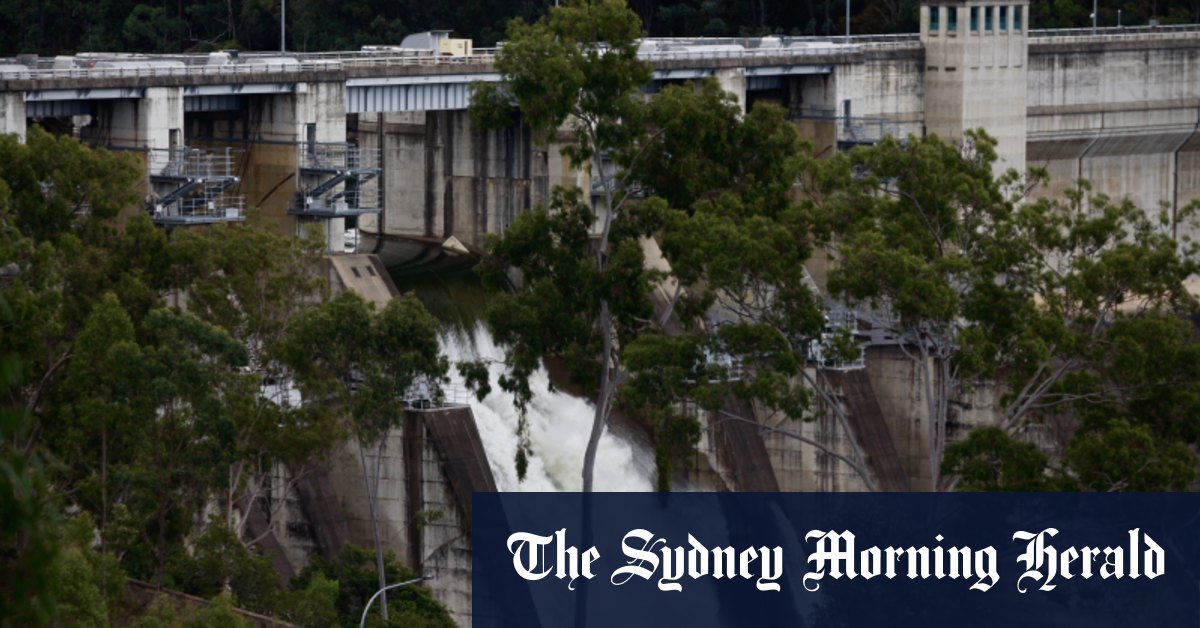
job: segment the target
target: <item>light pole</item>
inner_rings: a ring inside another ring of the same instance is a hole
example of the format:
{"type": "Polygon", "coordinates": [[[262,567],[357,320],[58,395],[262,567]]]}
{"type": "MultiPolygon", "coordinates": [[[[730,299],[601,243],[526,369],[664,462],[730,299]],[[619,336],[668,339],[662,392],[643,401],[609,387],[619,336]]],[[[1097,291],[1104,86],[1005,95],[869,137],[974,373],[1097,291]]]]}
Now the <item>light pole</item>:
{"type": "Polygon", "coordinates": [[[1093,24],[1093,34],[1097,33],[1098,7],[1098,0],[1093,0],[1093,11],[1091,16],[1093,24]]]}
{"type": "Polygon", "coordinates": [[[286,52],[286,0],[281,0],[281,7],[280,30],[281,35],[280,40],[280,52],[286,52]]]}
{"type": "Polygon", "coordinates": [[[850,0],[846,0],[845,7],[845,40],[847,44],[850,42],[851,28],[851,4],[850,0]]]}
{"type": "Polygon", "coordinates": [[[435,575],[425,575],[420,577],[399,583],[386,586],[375,593],[369,600],[364,610],[360,620],[360,628],[365,627],[365,620],[371,605],[375,599],[388,590],[420,582],[434,579],[435,575]]]}

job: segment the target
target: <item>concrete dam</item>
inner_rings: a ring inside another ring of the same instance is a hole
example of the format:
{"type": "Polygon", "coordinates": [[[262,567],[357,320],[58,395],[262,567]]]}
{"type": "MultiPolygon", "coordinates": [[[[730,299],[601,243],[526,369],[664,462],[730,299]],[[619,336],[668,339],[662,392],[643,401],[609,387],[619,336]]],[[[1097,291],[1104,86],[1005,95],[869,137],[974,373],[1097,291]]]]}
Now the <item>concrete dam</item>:
{"type": "MultiPolygon", "coordinates": [[[[554,146],[537,147],[520,121],[501,131],[478,131],[466,113],[471,82],[499,80],[491,66],[494,50],[452,57],[381,51],[302,54],[129,55],[98,53],[48,59],[0,59],[0,132],[22,134],[33,123],[95,143],[147,155],[148,195],[158,198],[163,225],[236,218],[244,206],[258,206],[288,231],[329,223],[332,248],[339,251],[345,222],[389,236],[442,241],[451,235],[469,247],[506,228],[520,211],[545,200],[552,185],[590,185],[585,176],[570,170],[554,146]],[[221,195],[187,207],[176,203],[168,169],[184,149],[228,157],[226,166],[204,172],[233,182],[221,195]]],[[[641,55],[655,67],[650,95],[666,84],[713,76],[746,107],[763,100],[782,104],[818,152],[876,141],[884,134],[960,137],[964,129],[982,127],[998,139],[1002,167],[1046,166],[1056,182],[1042,193],[1056,194],[1066,182],[1084,176],[1113,197],[1128,196],[1144,208],[1181,207],[1200,196],[1197,127],[1200,122],[1200,26],[1063,31],[1029,30],[1027,6],[1011,2],[925,3],[920,34],[842,38],[678,39],[644,40],[641,55]]]]}
{"type": "MultiPolygon", "coordinates": [[[[385,50],[305,54],[128,55],[109,53],[0,60],[0,133],[23,135],[34,125],[139,156],[146,169],[144,208],[168,230],[243,219],[245,207],[256,206],[285,233],[322,232],[327,240],[331,283],[383,303],[405,285],[399,270],[424,267],[477,251],[488,234],[503,233],[521,212],[547,200],[553,185],[591,187],[587,175],[570,169],[555,145],[537,146],[519,118],[503,131],[477,130],[466,111],[472,81],[496,81],[493,49],[449,56],[385,50]]],[[[639,53],[654,69],[649,96],[668,84],[713,77],[745,107],[766,101],[781,105],[819,155],[877,141],[885,135],[930,134],[955,139],[980,126],[999,139],[1000,168],[1046,167],[1054,180],[1037,194],[1055,195],[1077,178],[1091,179],[1099,192],[1130,199],[1147,210],[1177,210],[1200,197],[1200,26],[1054,31],[1030,29],[1028,4],[1022,0],[922,2],[919,34],[843,38],[649,39],[639,53]]],[[[412,412],[367,461],[382,468],[379,496],[385,545],[415,569],[439,574],[428,586],[461,625],[470,625],[470,494],[480,490],[576,490],[589,401],[551,388],[551,372],[541,374],[531,418],[535,452],[528,479],[518,483],[513,468],[515,409],[498,394],[482,401],[451,395],[447,406],[412,412]]],[[[848,428],[827,417],[788,428],[847,456],[859,441],[878,490],[929,489],[923,408],[913,391],[914,367],[894,345],[870,346],[861,370],[824,373],[849,419],[848,428]]],[[[866,490],[861,478],[834,458],[791,438],[763,416],[755,426],[713,417],[699,417],[706,426],[695,464],[675,485],[716,490],[866,490]]],[[[275,520],[253,523],[271,530],[279,564],[294,572],[314,553],[330,554],[346,540],[370,545],[370,520],[357,452],[346,449],[284,496],[287,506],[275,520]]],[[[604,490],[650,490],[654,484],[651,445],[634,423],[614,426],[601,448],[597,485],[604,490]]],[[[496,348],[486,333],[470,324],[443,337],[443,347],[453,359],[495,355],[496,348]]],[[[960,410],[948,436],[988,421],[989,392],[982,390],[960,410]]],[[[730,408],[736,415],[755,416],[751,408],[730,408]]]]}

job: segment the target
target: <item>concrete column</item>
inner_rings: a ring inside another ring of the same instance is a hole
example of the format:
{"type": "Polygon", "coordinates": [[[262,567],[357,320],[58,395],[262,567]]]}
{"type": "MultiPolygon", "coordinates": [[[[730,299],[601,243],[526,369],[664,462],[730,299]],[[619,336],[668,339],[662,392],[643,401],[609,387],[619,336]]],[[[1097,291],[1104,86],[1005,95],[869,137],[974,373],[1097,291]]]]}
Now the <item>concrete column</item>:
{"type": "Polygon", "coordinates": [[[261,119],[256,121],[255,139],[293,143],[307,141],[310,125],[314,125],[315,140],[319,142],[344,142],[346,138],[346,115],[343,83],[331,82],[296,83],[293,92],[261,96],[261,119]]]}
{"type": "Polygon", "coordinates": [[[109,116],[107,141],[115,146],[138,148],[164,149],[183,144],[182,136],[184,124],[183,87],[154,87],[146,89],[143,97],[139,99],[120,99],[112,102],[109,116]]]}
{"type": "Polygon", "coordinates": [[[19,142],[24,142],[26,134],[26,110],[23,92],[5,92],[0,94],[0,134],[17,134],[19,142]]]}
{"type": "Polygon", "coordinates": [[[960,140],[967,129],[983,128],[997,140],[998,159],[993,170],[998,174],[1012,167],[1023,174],[1026,162],[1027,108],[1027,34],[1029,26],[1029,8],[1026,0],[946,0],[934,4],[923,2],[920,13],[922,42],[926,49],[925,103],[927,131],[948,140],[960,140]]]}
{"type": "Polygon", "coordinates": [[[746,109],[746,92],[747,90],[746,71],[744,67],[737,67],[735,68],[727,68],[715,70],[714,76],[723,90],[735,96],[739,105],[744,113],[746,109]]]}
{"type": "Polygon", "coordinates": [[[295,119],[302,128],[297,129],[299,137],[304,138],[305,128],[308,124],[316,124],[316,142],[346,142],[346,132],[345,88],[343,83],[337,82],[297,83],[295,98],[295,119]]]}
{"type": "Polygon", "coordinates": [[[300,188],[298,151],[303,150],[302,144],[312,139],[318,142],[346,142],[345,84],[338,82],[302,82],[295,84],[293,92],[259,96],[253,100],[257,109],[249,113],[253,124],[250,130],[251,142],[247,155],[248,162],[242,188],[248,203],[260,206],[266,216],[279,223],[285,232],[303,234],[315,229],[321,232],[329,251],[342,251],[344,246],[345,218],[337,218],[316,220],[304,219],[298,222],[296,217],[288,213],[300,188]]]}

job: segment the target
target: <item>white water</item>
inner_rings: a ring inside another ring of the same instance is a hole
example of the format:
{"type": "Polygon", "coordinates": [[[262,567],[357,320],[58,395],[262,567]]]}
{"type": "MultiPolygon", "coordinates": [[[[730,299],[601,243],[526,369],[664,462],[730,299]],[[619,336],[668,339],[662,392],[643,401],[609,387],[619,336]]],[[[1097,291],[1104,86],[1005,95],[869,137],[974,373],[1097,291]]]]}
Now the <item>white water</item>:
{"type": "MultiPolygon", "coordinates": [[[[499,389],[498,378],[503,371],[503,350],[497,346],[486,329],[480,324],[472,334],[448,332],[441,337],[442,349],[451,362],[451,385],[461,389],[463,382],[453,365],[460,361],[481,359],[488,360],[492,391],[481,403],[472,395],[469,401],[499,491],[580,491],[582,484],[582,462],[594,416],[594,406],[587,400],[559,391],[550,391],[548,374],[544,367],[533,374],[530,381],[533,397],[526,411],[532,452],[524,481],[518,481],[515,462],[518,440],[516,434],[519,415],[511,395],[499,389]]],[[[594,471],[595,491],[650,491],[654,489],[654,454],[647,445],[606,428],[600,442],[594,471]]]]}

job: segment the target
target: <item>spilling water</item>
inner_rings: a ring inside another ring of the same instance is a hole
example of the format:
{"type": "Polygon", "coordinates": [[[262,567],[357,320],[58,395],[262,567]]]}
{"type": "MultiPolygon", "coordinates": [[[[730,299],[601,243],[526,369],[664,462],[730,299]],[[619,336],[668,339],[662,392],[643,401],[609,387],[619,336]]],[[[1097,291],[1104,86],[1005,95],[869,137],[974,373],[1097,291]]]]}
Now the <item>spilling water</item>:
{"type": "MultiPolygon", "coordinates": [[[[442,350],[451,362],[451,388],[462,390],[462,379],[452,364],[462,361],[483,359],[490,363],[491,394],[481,401],[470,395],[456,395],[454,401],[469,401],[499,491],[576,491],[582,487],[582,462],[594,416],[594,406],[589,400],[558,390],[550,391],[550,374],[542,367],[531,378],[533,396],[526,415],[532,452],[524,481],[517,478],[515,459],[518,445],[517,428],[520,416],[511,396],[498,386],[504,354],[485,327],[482,318],[493,295],[483,288],[467,261],[448,259],[410,269],[391,265],[391,276],[401,291],[414,293],[443,326],[442,350]]],[[[654,452],[648,438],[634,427],[615,422],[602,434],[594,472],[594,488],[599,491],[649,491],[655,488],[654,452]]],[[[399,243],[389,243],[380,253],[385,260],[404,256],[399,243]]],[[[436,257],[437,251],[425,253],[436,257]]]]}
{"type": "MultiPolygon", "coordinates": [[[[442,350],[451,362],[482,359],[489,363],[492,391],[482,402],[471,396],[470,404],[498,489],[502,491],[576,491],[581,489],[582,462],[594,416],[594,406],[589,401],[558,390],[551,390],[549,373],[542,367],[530,378],[533,396],[526,413],[532,454],[524,480],[518,480],[515,461],[518,444],[517,431],[519,412],[510,394],[499,389],[498,379],[503,370],[503,351],[481,323],[470,329],[450,329],[442,335],[442,350]]],[[[606,428],[599,445],[594,473],[596,491],[649,491],[654,489],[654,454],[649,445],[626,431],[606,428]]],[[[452,386],[462,386],[462,380],[452,368],[452,386]]]]}

